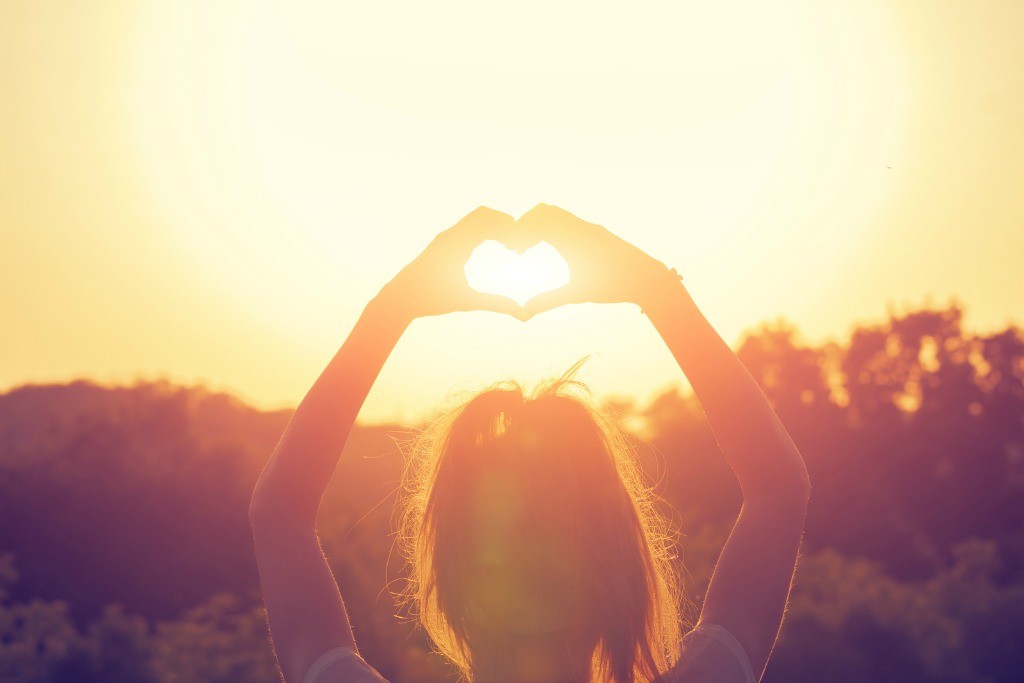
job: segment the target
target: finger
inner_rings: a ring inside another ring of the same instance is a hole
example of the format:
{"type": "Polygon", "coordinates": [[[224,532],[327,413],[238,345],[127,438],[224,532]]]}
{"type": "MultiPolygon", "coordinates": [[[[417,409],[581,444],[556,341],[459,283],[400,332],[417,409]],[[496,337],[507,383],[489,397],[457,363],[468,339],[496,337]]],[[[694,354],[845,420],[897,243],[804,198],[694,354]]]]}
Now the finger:
{"type": "Polygon", "coordinates": [[[522,315],[522,308],[519,303],[512,299],[501,295],[477,292],[471,289],[466,295],[464,301],[464,309],[468,311],[473,310],[489,311],[506,314],[518,318],[522,315]]]}
{"type": "Polygon", "coordinates": [[[525,229],[518,222],[514,222],[507,230],[503,239],[499,240],[506,248],[521,254],[527,251],[544,240],[542,235],[538,232],[525,229]]]}
{"type": "Polygon", "coordinates": [[[560,251],[571,252],[580,247],[580,243],[588,237],[587,228],[598,227],[583,220],[571,213],[556,206],[541,203],[525,213],[516,222],[517,239],[524,243],[534,244],[541,241],[546,241],[560,251]]]}
{"type": "Polygon", "coordinates": [[[539,203],[520,217],[518,222],[530,223],[534,221],[538,221],[567,226],[577,225],[578,226],[592,226],[593,224],[560,207],[554,205],[543,203],[539,203]]]}
{"type": "Polygon", "coordinates": [[[515,219],[510,215],[482,205],[461,219],[457,224],[445,231],[439,236],[448,247],[467,254],[485,241],[491,239],[502,241],[515,223],[515,219]]]}
{"type": "Polygon", "coordinates": [[[562,287],[539,294],[531,299],[523,306],[519,316],[524,322],[541,313],[567,304],[584,302],[576,287],[571,283],[562,287]]]}

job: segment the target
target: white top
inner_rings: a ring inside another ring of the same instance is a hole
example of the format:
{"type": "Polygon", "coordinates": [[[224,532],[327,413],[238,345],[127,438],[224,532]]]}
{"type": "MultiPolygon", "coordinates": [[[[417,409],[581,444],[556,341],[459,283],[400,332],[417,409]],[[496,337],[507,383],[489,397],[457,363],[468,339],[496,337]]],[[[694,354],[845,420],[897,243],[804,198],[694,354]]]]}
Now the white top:
{"type": "MultiPolygon", "coordinates": [[[[748,657],[742,646],[729,631],[718,625],[704,623],[691,631],[684,637],[684,653],[676,664],[664,677],[665,683],[757,683],[748,657]]],[[[303,683],[388,683],[369,664],[349,648],[339,647],[326,652],[315,661],[303,679],[303,683]]]]}

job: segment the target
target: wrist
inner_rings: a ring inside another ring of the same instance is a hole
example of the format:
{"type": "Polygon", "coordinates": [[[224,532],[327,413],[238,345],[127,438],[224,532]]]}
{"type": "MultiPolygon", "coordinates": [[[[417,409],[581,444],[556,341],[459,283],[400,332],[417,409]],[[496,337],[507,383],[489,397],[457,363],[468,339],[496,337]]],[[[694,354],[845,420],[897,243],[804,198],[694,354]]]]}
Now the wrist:
{"type": "Polygon", "coordinates": [[[640,306],[642,312],[650,317],[657,317],[668,312],[678,315],[681,303],[689,299],[689,295],[683,283],[683,276],[678,273],[675,268],[669,268],[659,264],[658,268],[653,272],[637,302],[640,306]]]}
{"type": "Polygon", "coordinates": [[[364,315],[390,326],[399,326],[403,329],[419,316],[411,307],[406,297],[401,296],[394,288],[392,283],[387,283],[365,307],[364,315]]]}

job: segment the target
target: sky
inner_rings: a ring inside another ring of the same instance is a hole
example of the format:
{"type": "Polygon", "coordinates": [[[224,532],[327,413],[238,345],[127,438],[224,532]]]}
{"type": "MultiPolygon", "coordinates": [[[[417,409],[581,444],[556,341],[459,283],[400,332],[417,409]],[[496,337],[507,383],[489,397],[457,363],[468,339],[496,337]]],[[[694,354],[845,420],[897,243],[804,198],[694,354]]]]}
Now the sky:
{"type": "MultiPolygon", "coordinates": [[[[0,387],[86,378],[110,384],[160,378],[231,392],[260,408],[294,407],[344,339],[367,301],[438,233],[481,204],[519,216],[538,202],[557,204],[622,236],[681,273],[704,314],[730,345],[763,322],[784,319],[798,327],[807,343],[844,339],[856,324],[880,322],[889,310],[960,301],[970,330],[987,331],[1024,320],[1020,266],[1024,251],[1024,3],[950,0],[834,2],[637,2],[608,9],[582,2],[477,3],[181,2],[8,2],[0,9],[0,387]]],[[[569,306],[524,323],[489,312],[463,313],[415,321],[392,354],[359,419],[414,421],[465,393],[509,377],[532,383],[591,355],[580,376],[601,396],[632,396],[641,402],[686,380],[636,306],[569,306]]]]}

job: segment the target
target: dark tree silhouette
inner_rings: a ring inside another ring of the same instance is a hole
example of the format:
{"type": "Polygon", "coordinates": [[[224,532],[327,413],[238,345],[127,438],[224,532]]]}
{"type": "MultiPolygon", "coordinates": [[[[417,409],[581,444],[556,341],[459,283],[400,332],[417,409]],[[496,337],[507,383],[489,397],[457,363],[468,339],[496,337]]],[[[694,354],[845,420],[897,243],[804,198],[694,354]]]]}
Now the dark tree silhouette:
{"type": "MultiPolygon", "coordinates": [[[[794,327],[781,321],[750,331],[736,352],[777,410],[807,460],[813,487],[804,551],[788,620],[766,681],[933,681],[965,683],[1017,681],[1024,661],[1024,336],[1016,326],[982,335],[963,329],[963,309],[953,305],[893,313],[882,323],[858,326],[845,341],[808,346],[794,327]]],[[[79,381],[68,385],[22,387],[0,395],[0,554],[0,613],[0,681],[272,681],[275,676],[259,604],[246,509],[257,474],[288,420],[288,412],[257,412],[229,396],[159,382],[112,388],[79,381]]],[[[402,570],[388,534],[407,430],[393,425],[360,426],[352,436],[321,514],[322,541],[346,596],[360,646],[384,674],[394,681],[442,681],[451,672],[410,624],[396,620],[391,591],[402,570]]],[[[738,488],[694,399],[668,391],[641,410],[621,400],[608,407],[626,424],[637,425],[642,462],[679,523],[691,597],[699,602],[708,573],[740,503],[738,488]]]]}

